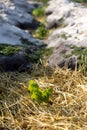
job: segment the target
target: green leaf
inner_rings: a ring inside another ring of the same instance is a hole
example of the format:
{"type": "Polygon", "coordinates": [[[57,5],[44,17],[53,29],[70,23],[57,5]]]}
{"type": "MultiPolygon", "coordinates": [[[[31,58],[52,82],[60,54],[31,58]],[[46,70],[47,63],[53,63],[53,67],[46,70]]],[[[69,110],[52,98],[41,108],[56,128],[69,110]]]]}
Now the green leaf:
{"type": "Polygon", "coordinates": [[[44,102],[49,102],[49,98],[52,92],[52,89],[50,88],[47,89],[42,91],[42,97],[44,102]]]}
{"type": "Polygon", "coordinates": [[[28,87],[28,89],[32,94],[33,91],[37,91],[39,88],[38,84],[37,83],[36,84],[34,80],[30,80],[28,87]]]}
{"type": "Polygon", "coordinates": [[[38,91],[34,91],[31,95],[31,98],[39,102],[42,102],[42,94],[40,90],[36,90],[38,91]]]}

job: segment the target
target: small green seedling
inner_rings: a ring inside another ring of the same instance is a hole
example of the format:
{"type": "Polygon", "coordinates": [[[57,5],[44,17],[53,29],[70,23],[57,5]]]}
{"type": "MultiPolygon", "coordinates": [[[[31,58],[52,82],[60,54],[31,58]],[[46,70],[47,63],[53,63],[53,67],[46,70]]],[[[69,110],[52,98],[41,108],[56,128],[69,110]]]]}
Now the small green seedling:
{"type": "Polygon", "coordinates": [[[40,103],[44,102],[48,103],[49,101],[50,96],[52,93],[52,89],[51,88],[45,89],[40,89],[38,85],[34,80],[30,80],[28,87],[28,91],[30,92],[30,95],[33,100],[35,100],[40,103]]]}
{"type": "Polygon", "coordinates": [[[35,80],[30,80],[29,84],[28,89],[30,92],[31,93],[38,90],[39,88],[38,84],[33,81],[35,80]]]}

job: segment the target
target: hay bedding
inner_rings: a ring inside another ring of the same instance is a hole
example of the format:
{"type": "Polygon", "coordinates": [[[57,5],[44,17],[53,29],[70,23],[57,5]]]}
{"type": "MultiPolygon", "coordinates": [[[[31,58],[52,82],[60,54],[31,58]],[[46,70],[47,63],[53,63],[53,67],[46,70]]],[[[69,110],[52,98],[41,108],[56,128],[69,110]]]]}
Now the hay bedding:
{"type": "Polygon", "coordinates": [[[0,127],[0,130],[83,130],[87,130],[87,87],[86,89],[87,83],[87,78],[83,76],[82,75],[82,74],[76,71],[70,72],[72,71],[67,70],[63,70],[58,68],[56,68],[53,74],[49,76],[49,75],[34,77],[33,77],[27,73],[0,73],[0,126],[4,128],[2,129],[0,127]],[[31,77],[34,78],[41,88],[42,87],[49,87],[49,86],[53,88],[53,92],[51,98],[50,97],[51,103],[52,104],[41,103],[43,104],[38,104],[38,103],[31,100],[29,93],[27,90],[27,84],[31,77]]]}

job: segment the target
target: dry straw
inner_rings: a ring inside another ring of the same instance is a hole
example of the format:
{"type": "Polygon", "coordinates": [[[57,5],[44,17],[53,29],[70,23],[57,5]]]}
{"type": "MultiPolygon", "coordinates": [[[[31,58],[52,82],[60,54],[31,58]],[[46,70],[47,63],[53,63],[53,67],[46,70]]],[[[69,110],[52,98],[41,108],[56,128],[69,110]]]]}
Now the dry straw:
{"type": "Polygon", "coordinates": [[[71,71],[67,69],[61,69],[57,67],[56,69],[52,69],[47,66],[42,68],[36,66],[33,68],[35,68],[32,75],[28,73],[0,73],[0,126],[3,127],[3,130],[87,130],[87,78],[77,71],[71,71]],[[50,98],[51,103],[45,104],[47,103],[38,104],[38,103],[31,100],[27,87],[28,81],[31,79],[35,79],[39,86],[44,88],[51,87],[53,88],[52,96],[50,98]]]}

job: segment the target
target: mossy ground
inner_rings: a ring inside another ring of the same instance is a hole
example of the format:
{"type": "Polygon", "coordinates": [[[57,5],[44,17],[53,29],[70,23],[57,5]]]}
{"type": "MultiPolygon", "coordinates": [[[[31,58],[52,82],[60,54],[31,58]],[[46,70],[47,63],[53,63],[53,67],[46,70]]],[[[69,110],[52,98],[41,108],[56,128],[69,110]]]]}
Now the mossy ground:
{"type": "Polygon", "coordinates": [[[38,38],[42,40],[42,39],[46,39],[47,38],[49,34],[49,30],[45,27],[46,19],[46,14],[45,10],[47,5],[48,0],[41,0],[39,1],[43,3],[43,7],[41,6],[37,7],[39,8],[34,9],[32,13],[36,20],[40,22],[39,26],[38,27],[35,31],[32,31],[33,36],[36,38],[38,38]]]}
{"type": "Polygon", "coordinates": [[[53,48],[47,48],[43,47],[41,50],[37,51],[37,55],[40,56],[41,56],[42,60],[44,57],[45,60],[49,58],[49,57],[52,53],[53,52],[53,48]]]}
{"type": "Polygon", "coordinates": [[[73,0],[80,3],[87,3],[87,0],[73,0]]]}
{"type": "Polygon", "coordinates": [[[34,35],[33,36],[40,39],[46,39],[47,38],[49,34],[49,30],[47,29],[46,28],[44,25],[40,25],[35,31],[34,35]]]}
{"type": "Polygon", "coordinates": [[[21,41],[23,45],[35,45],[35,43],[27,40],[28,39],[21,38],[21,41]]]}
{"type": "Polygon", "coordinates": [[[41,2],[46,5],[49,0],[36,0],[40,2],[41,2]]]}
{"type": "Polygon", "coordinates": [[[0,54],[7,55],[11,55],[20,51],[23,50],[23,47],[19,46],[16,45],[16,46],[5,44],[0,44],[0,54]]]}
{"type": "Polygon", "coordinates": [[[35,9],[34,9],[32,13],[34,17],[43,17],[45,14],[45,9],[43,7],[39,7],[35,9]]]}
{"type": "Polygon", "coordinates": [[[16,45],[12,46],[14,45],[1,44],[0,47],[0,53],[2,57],[3,55],[6,56],[10,56],[16,54],[20,52],[23,52],[23,54],[27,61],[29,61],[29,63],[35,63],[40,62],[40,59],[45,59],[46,60],[52,53],[53,49],[51,48],[47,49],[46,46],[46,44],[42,43],[44,44],[40,46],[40,47],[36,45],[33,43],[29,42],[26,40],[22,41],[25,43],[21,46],[16,45]]]}
{"type": "Polygon", "coordinates": [[[79,3],[80,3],[85,6],[87,7],[87,0],[71,0],[79,3]]]}
{"type": "Polygon", "coordinates": [[[82,70],[82,73],[85,72],[83,73],[87,75],[87,48],[80,46],[82,47],[73,46],[69,47],[72,49],[71,53],[66,55],[64,53],[63,56],[64,58],[68,58],[74,55],[78,56],[77,57],[77,59],[78,69],[82,70]]]}

